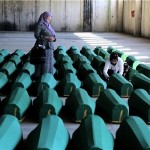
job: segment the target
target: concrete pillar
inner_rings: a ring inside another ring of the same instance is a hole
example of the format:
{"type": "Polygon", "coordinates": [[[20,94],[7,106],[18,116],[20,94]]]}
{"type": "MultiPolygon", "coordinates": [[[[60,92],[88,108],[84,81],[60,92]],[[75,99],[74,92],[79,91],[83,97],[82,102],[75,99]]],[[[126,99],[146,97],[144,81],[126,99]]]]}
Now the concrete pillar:
{"type": "Polygon", "coordinates": [[[140,36],[141,32],[141,12],[142,14],[141,5],[141,0],[134,0],[130,1],[124,1],[124,5],[123,20],[123,31],[129,34],[133,34],[135,36],[140,36]]]}
{"type": "Polygon", "coordinates": [[[147,37],[150,38],[150,26],[149,28],[150,22],[150,1],[142,0],[142,13],[141,28],[141,34],[143,37],[147,37]]]}

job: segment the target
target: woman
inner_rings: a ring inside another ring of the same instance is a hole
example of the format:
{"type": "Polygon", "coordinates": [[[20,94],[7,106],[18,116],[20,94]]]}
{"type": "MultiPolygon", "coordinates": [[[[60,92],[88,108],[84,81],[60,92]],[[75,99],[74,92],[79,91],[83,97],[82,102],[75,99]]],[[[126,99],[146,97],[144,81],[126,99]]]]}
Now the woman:
{"type": "Polygon", "coordinates": [[[105,62],[105,67],[104,65],[103,73],[105,77],[106,80],[109,80],[109,77],[114,73],[121,73],[119,74],[123,75],[124,68],[124,64],[122,59],[119,57],[118,56],[114,51],[110,56],[110,59],[105,62]]]}
{"type": "Polygon", "coordinates": [[[53,42],[57,41],[56,40],[56,34],[54,30],[50,24],[52,19],[52,17],[51,13],[46,11],[47,12],[45,12],[41,14],[38,22],[34,32],[34,35],[37,40],[36,39],[36,43],[41,44],[43,44],[44,45],[46,50],[45,49],[46,53],[46,60],[44,64],[39,64],[35,65],[35,79],[37,79],[41,77],[43,73],[49,73],[53,74],[53,55],[54,47],[53,42]]]}

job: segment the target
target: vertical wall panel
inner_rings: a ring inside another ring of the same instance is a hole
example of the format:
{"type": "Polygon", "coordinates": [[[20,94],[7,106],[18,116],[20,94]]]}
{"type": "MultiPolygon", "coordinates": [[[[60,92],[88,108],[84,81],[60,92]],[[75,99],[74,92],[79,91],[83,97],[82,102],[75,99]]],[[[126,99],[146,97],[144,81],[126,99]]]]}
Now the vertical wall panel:
{"type": "Polygon", "coordinates": [[[135,0],[129,1],[131,0],[125,0],[124,3],[123,24],[123,28],[124,32],[135,35],[135,36],[139,36],[141,33],[141,12],[142,14],[141,9],[141,0],[135,0]]]}
{"type": "Polygon", "coordinates": [[[109,10],[110,12],[109,7],[109,1],[105,0],[93,0],[93,10],[92,23],[93,21],[92,26],[92,30],[95,31],[109,31],[109,10]]]}
{"type": "Polygon", "coordinates": [[[124,4],[123,0],[118,0],[117,3],[117,17],[118,15],[117,19],[118,17],[117,22],[117,30],[118,32],[122,32],[123,28],[123,8],[124,4]]]}
{"type": "Polygon", "coordinates": [[[82,31],[83,21],[83,15],[80,14],[83,14],[83,2],[82,2],[78,0],[76,1],[66,0],[66,25],[67,31],[82,31]]]}
{"type": "Polygon", "coordinates": [[[143,0],[142,3],[142,19],[141,30],[141,34],[143,37],[147,37],[150,38],[150,1],[146,0],[143,0]]]}

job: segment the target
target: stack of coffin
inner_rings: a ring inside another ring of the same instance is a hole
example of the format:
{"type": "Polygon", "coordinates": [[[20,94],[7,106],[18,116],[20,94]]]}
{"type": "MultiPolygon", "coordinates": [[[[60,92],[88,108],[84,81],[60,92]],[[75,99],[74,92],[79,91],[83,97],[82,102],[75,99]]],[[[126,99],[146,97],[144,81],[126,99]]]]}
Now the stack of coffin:
{"type": "Polygon", "coordinates": [[[95,51],[93,51],[89,48],[85,46],[83,46],[80,52],[82,52],[80,53],[87,57],[91,62],[96,55],[94,52],[95,51]]]}
{"type": "Polygon", "coordinates": [[[41,120],[37,127],[33,130],[32,130],[28,136],[26,141],[27,145],[27,149],[30,150],[36,150],[34,149],[43,150],[64,150],[66,149],[70,139],[69,134],[63,123],[62,119],[55,115],[49,115],[41,120]]]}
{"type": "Polygon", "coordinates": [[[115,150],[149,150],[150,148],[150,131],[148,127],[142,119],[136,116],[129,116],[121,123],[119,128],[116,133],[115,148],[115,150]]]}
{"type": "Polygon", "coordinates": [[[84,80],[90,73],[96,73],[96,70],[89,64],[87,63],[83,63],[85,64],[82,64],[78,70],[78,76],[80,80],[84,80]]]}
{"type": "Polygon", "coordinates": [[[79,89],[74,89],[70,94],[68,98],[67,97],[65,105],[66,109],[71,116],[70,116],[75,122],[79,122],[84,118],[89,115],[94,114],[95,110],[95,102],[88,94],[84,89],[78,88],[79,89]]]}
{"type": "Polygon", "coordinates": [[[24,72],[21,72],[17,77],[14,83],[13,84],[13,88],[17,87],[21,87],[27,89],[31,86],[32,82],[31,78],[29,74],[24,72]]]}
{"type": "Polygon", "coordinates": [[[63,103],[59,97],[58,96],[57,92],[54,90],[49,88],[45,88],[45,90],[42,90],[38,96],[33,102],[33,105],[34,111],[33,111],[35,115],[33,116],[39,120],[41,120],[48,115],[58,115],[60,112],[62,108],[63,104],[63,103]]]}
{"type": "Polygon", "coordinates": [[[57,69],[59,69],[61,65],[62,64],[66,63],[73,64],[73,62],[70,57],[71,56],[66,55],[65,56],[61,56],[63,57],[58,61],[57,60],[55,65],[57,69]]]}
{"type": "Polygon", "coordinates": [[[90,73],[85,79],[84,81],[83,79],[83,88],[86,89],[86,90],[90,96],[97,97],[98,97],[103,90],[106,89],[107,85],[105,81],[103,81],[97,73],[90,73]]]}
{"type": "Polygon", "coordinates": [[[94,50],[94,53],[98,55],[99,55],[100,51],[104,51],[103,50],[101,46],[97,46],[94,50]]]}
{"type": "Polygon", "coordinates": [[[37,90],[38,94],[42,91],[48,88],[50,88],[54,89],[56,87],[57,83],[57,82],[54,77],[51,73],[44,73],[41,78],[38,84],[38,89],[37,90]]]}
{"type": "Polygon", "coordinates": [[[82,120],[80,126],[77,128],[73,134],[72,139],[72,149],[79,150],[113,150],[114,148],[114,139],[111,133],[106,126],[103,120],[98,116],[94,115],[90,115],[83,119],[82,120]]]}
{"type": "Polygon", "coordinates": [[[144,122],[150,123],[150,95],[143,89],[137,89],[133,91],[129,99],[128,98],[128,102],[131,114],[133,114],[139,116],[144,120],[146,121],[144,122]]]}
{"type": "Polygon", "coordinates": [[[17,88],[14,88],[10,94],[11,95],[9,95],[4,99],[2,103],[4,107],[3,108],[3,114],[8,114],[16,116],[19,120],[22,120],[25,116],[29,110],[29,109],[31,105],[31,101],[32,102],[30,97],[29,97],[28,93],[25,89],[20,87],[15,87],[17,88]]]}
{"type": "Polygon", "coordinates": [[[61,66],[60,66],[58,74],[59,78],[61,78],[62,79],[64,75],[68,73],[72,73],[76,74],[77,71],[76,70],[73,66],[72,64],[68,63],[63,63],[65,64],[61,64],[61,66]]]}
{"type": "Polygon", "coordinates": [[[21,149],[21,146],[20,146],[23,139],[23,135],[20,124],[17,118],[11,115],[2,115],[0,118],[0,149],[3,150],[8,150],[21,149]]]}
{"type": "Polygon", "coordinates": [[[104,65],[105,64],[105,60],[100,56],[95,56],[91,62],[92,67],[98,72],[100,72],[100,68],[101,70],[104,65]]]}
{"type": "Polygon", "coordinates": [[[6,74],[2,72],[0,72],[0,89],[2,89],[8,82],[8,78],[6,74]]]}
{"type": "Polygon", "coordinates": [[[138,71],[130,67],[129,67],[128,71],[125,76],[125,78],[129,81],[131,81],[133,76],[137,73],[138,73],[138,71]]]}
{"type": "Polygon", "coordinates": [[[68,49],[67,53],[71,58],[74,62],[75,61],[79,58],[78,57],[82,55],[80,52],[77,47],[73,46],[71,46],[69,50],[68,49]]]}
{"type": "Polygon", "coordinates": [[[58,46],[56,50],[54,52],[54,57],[58,62],[62,57],[67,55],[66,50],[67,49],[63,46],[58,46]]]}
{"type": "Polygon", "coordinates": [[[29,63],[30,62],[26,62],[23,66],[21,70],[23,72],[28,73],[31,77],[35,72],[35,66],[34,65],[29,63]]]}
{"type": "Polygon", "coordinates": [[[136,69],[136,67],[140,64],[140,60],[139,62],[134,56],[128,56],[126,59],[126,61],[131,68],[136,69]]]}
{"type": "Polygon", "coordinates": [[[144,64],[139,64],[136,69],[139,73],[141,73],[150,78],[150,67],[144,64]]]}
{"type": "Polygon", "coordinates": [[[110,87],[116,91],[119,95],[119,96],[124,97],[129,97],[133,89],[133,85],[120,74],[118,73],[116,73],[111,76],[110,77],[109,82],[108,82],[110,87]]]}
{"type": "Polygon", "coordinates": [[[13,62],[9,61],[5,63],[4,63],[1,69],[0,68],[0,72],[1,72],[5,73],[9,78],[16,70],[17,69],[15,64],[13,62]]]}
{"type": "Polygon", "coordinates": [[[57,92],[58,90],[59,95],[65,96],[69,96],[72,91],[77,88],[80,88],[81,86],[81,82],[74,73],[69,73],[65,75],[62,80],[60,80],[57,87],[57,92]]]}
{"type": "Polygon", "coordinates": [[[73,65],[78,71],[80,69],[82,65],[86,63],[90,64],[91,62],[84,56],[83,55],[79,56],[76,60],[77,61],[74,61],[73,65]]]}
{"type": "Polygon", "coordinates": [[[139,73],[138,73],[136,74],[132,77],[131,83],[133,84],[133,85],[135,89],[140,88],[145,89],[150,95],[150,78],[149,78],[143,74],[139,73]]]}
{"type": "Polygon", "coordinates": [[[123,100],[114,90],[110,89],[105,89],[107,90],[102,91],[96,102],[97,109],[98,113],[99,113],[105,118],[109,121],[113,123],[121,123],[124,119],[125,118],[129,116],[129,108],[126,102],[124,101],[123,100]]]}

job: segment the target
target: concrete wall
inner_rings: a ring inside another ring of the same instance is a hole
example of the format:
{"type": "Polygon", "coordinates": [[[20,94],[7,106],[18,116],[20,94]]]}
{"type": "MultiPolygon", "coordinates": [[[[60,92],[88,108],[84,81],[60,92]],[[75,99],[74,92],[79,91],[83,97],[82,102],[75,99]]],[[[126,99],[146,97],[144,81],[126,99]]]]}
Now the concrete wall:
{"type": "Polygon", "coordinates": [[[93,13],[92,20],[93,22],[92,27],[93,31],[109,32],[122,31],[122,26],[123,8],[123,0],[93,0],[93,13]]]}
{"type": "Polygon", "coordinates": [[[47,11],[51,11],[53,15],[53,19],[52,24],[54,27],[56,31],[82,31],[83,21],[83,0],[72,0],[74,1],[68,0],[41,0],[43,1],[37,0],[39,1],[33,0],[32,1],[26,0],[19,1],[17,0],[8,0],[6,1],[0,1],[0,17],[2,18],[0,21],[0,30],[32,30],[39,17],[42,12],[47,11]]]}
{"type": "Polygon", "coordinates": [[[108,32],[123,32],[137,36],[141,36],[150,38],[150,0],[0,0],[0,30],[33,30],[34,27],[41,13],[45,11],[51,11],[53,15],[52,25],[56,31],[74,31],[81,32],[79,31],[108,32]]]}
{"type": "Polygon", "coordinates": [[[141,10],[142,1],[140,0],[125,0],[124,2],[123,17],[123,31],[129,34],[133,34],[135,36],[140,36],[141,34],[141,24],[142,8],[141,10]]]}
{"type": "Polygon", "coordinates": [[[146,0],[144,1],[142,1],[142,13],[141,28],[141,36],[150,38],[150,1],[146,0]]]}

